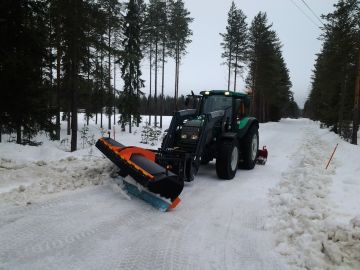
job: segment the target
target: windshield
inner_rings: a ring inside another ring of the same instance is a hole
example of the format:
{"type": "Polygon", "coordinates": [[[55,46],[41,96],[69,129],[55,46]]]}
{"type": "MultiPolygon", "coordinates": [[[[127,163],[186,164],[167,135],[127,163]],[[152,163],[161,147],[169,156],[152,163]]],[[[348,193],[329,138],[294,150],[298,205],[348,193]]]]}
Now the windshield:
{"type": "Polygon", "coordinates": [[[232,107],[232,99],[233,98],[220,95],[214,95],[206,97],[203,100],[202,109],[202,113],[209,113],[214,111],[223,110],[228,109],[226,108],[232,107]]]}

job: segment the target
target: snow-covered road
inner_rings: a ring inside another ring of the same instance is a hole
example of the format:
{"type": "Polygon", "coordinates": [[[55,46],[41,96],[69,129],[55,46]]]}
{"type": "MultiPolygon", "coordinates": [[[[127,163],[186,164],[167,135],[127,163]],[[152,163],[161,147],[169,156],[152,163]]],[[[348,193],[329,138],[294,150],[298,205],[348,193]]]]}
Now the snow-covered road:
{"type": "MultiPolygon", "coordinates": [[[[44,164],[34,164],[23,167],[2,170],[3,177],[13,175],[39,175],[39,170],[54,169],[54,179],[58,179],[63,171],[66,181],[82,181],[82,187],[70,188],[60,192],[56,187],[65,185],[54,184],[55,192],[37,192],[36,188],[26,187],[0,195],[0,269],[185,269],[288,269],[307,266],[304,262],[309,254],[295,249],[301,247],[297,242],[315,244],[311,240],[305,241],[317,228],[314,224],[304,237],[293,237],[291,230],[299,229],[284,214],[293,202],[297,210],[301,209],[303,201],[296,200],[303,189],[289,182],[289,177],[298,183],[311,175],[311,169],[318,170],[325,161],[332,146],[319,135],[318,126],[308,120],[283,120],[279,123],[261,124],[260,145],[266,145],[270,152],[267,164],[248,171],[239,170],[232,181],[217,180],[214,162],[201,168],[194,182],[186,184],[181,196],[182,202],[173,212],[161,213],[138,199],[130,199],[117,189],[109,175],[113,167],[110,162],[102,159],[89,160],[85,159],[63,160],[63,164],[54,161],[44,164]],[[24,198],[20,206],[14,206],[11,198],[19,198],[18,192],[24,198]],[[100,175],[95,182],[89,180],[96,172],[100,175]],[[294,170],[301,163],[306,170],[294,170]],[[30,194],[41,194],[36,199],[30,194]],[[317,146],[311,152],[311,145],[317,146]],[[81,167],[82,173],[75,173],[81,167]],[[288,188],[295,188],[292,194],[288,188]],[[281,198],[287,202],[282,204],[281,198]]],[[[335,168],[324,175],[319,171],[310,181],[320,180],[325,190],[315,203],[320,203],[319,215],[323,214],[328,199],[335,168]]],[[[37,186],[49,185],[51,174],[46,179],[43,172],[37,186]]],[[[328,260],[325,255],[318,260],[328,260]]],[[[332,210],[326,207],[328,214],[332,210]]]]}

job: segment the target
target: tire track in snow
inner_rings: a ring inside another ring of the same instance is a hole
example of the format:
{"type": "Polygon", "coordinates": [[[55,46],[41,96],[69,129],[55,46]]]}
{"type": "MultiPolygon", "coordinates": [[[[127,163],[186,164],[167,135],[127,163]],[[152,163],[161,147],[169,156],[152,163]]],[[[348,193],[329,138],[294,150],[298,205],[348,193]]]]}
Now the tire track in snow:
{"type": "MultiPolygon", "coordinates": [[[[112,218],[110,215],[106,220],[101,220],[94,219],[92,224],[82,224],[86,226],[81,226],[81,216],[86,216],[87,212],[91,206],[87,202],[93,194],[101,192],[101,188],[87,193],[85,197],[74,199],[68,205],[66,200],[58,200],[53,204],[45,204],[58,207],[55,217],[50,216],[46,217],[42,207],[31,209],[30,213],[31,218],[25,219],[20,219],[17,224],[8,224],[0,233],[0,238],[4,244],[0,246],[0,257],[14,256],[15,253],[17,258],[22,258],[31,257],[51,251],[54,251],[91,237],[95,235],[99,236],[103,233],[107,234],[116,228],[132,226],[136,223],[141,215],[134,216],[132,212],[112,218]],[[44,222],[39,223],[36,221],[40,219],[44,222]],[[39,237],[44,234],[47,237],[39,237]]],[[[140,220],[148,220],[152,216],[149,214],[144,214],[140,220]]],[[[109,188],[102,188],[109,193],[109,188]]],[[[83,191],[77,195],[82,195],[83,191]]]]}
{"type": "Polygon", "coordinates": [[[165,222],[159,222],[159,217],[155,217],[152,213],[153,222],[158,224],[160,226],[156,226],[156,230],[146,230],[138,235],[136,236],[139,240],[130,245],[122,255],[122,259],[116,268],[121,269],[148,269],[150,264],[154,268],[163,270],[172,269],[197,269],[195,268],[190,268],[189,262],[190,262],[188,254],[182,247],[181,243],[183,236],[189,228],[190,224],[183,219],[176,217],[176,216],[170,219],[164,216],[160,217],[165,219],[165,222]],[[150,233],[152,236],[146,235],[150,233]]]}

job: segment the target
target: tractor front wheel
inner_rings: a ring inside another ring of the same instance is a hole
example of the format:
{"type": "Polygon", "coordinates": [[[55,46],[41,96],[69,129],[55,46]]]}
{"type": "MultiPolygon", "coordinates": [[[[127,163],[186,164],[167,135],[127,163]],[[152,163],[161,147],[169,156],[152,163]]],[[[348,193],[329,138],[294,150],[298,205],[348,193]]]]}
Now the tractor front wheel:
{"type": "Polygon", "coordinates": [[[219,178],[228,180],[233,179],[235,175],[238,168],[239,156],[239,148],[237,140],[231,140],[233,141],[225,140],[221,142],[220,142],[217,153],[216,164],[216,171],[219,178]]]}

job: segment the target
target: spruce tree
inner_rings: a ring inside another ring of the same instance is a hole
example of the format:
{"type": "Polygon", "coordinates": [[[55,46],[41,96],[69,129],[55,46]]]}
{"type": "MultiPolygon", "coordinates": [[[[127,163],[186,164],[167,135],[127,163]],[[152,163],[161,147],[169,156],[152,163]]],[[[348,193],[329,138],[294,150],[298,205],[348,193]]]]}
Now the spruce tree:
{"type": "Polygon", "coordinates": [[[352,123],[354,116],[354,95],[357,59],[360,41],[360,30],[359,2],[355,0],[349,0],[345,1],[340,1],[334,5],[335,11],[324,16],[325,23],[321,37],[323,44],[320,52],[317,56],[312,79],[312,88],[306,103],[305,112],[307,116],[320,121],[331,128],[334,132],[347,139],[351,139],[351,133],[355,134],[356,124],[352,123]]]}
{"type": "Polygon", "coordinates": [[[30,137],[35,134],[41,129],[52,132],[53,128],[51,121],[51,112],[49,109],[47,85],[43,82],[48,78],[44,71],[44,66],[47,65],[48,53],[46,49],[47,43],[46,5],[44,2],[36,1],[17,1],[5,0],[0,2],[0,16],[1,20],[0,34],[3,38],[0,41],[0,86],[1,90],[0,95],[0,121],[9,132],[16,131],[18,144],[23,142],[22,136],[23,132],[30,137]]]}
{"type": "Polygon", "coordinates": [[[247,28],[246,17],[242,10],[236,8],[236,6],[233,1],[231,7],[228,13],[228,24],[226,27],[226,32],[221,34],[223,41],[221,45],[223,49],[222,58],[226,59],[226,63],[228,67],[228,82],[227,86],[228,92],[230,89],[231,73],[232,69],[234,73],[234,85],[233,90],[236,91],[236,82],[238,74],[242,74],[242,70],[245,65],[247,61],[248,41],[248,32],[247,28]]]}
{"type": "Polygon", "coordinates": [[[282,117],[283,113],[289,105],[291,101],[291,83],[288,69],[282,55],[281,44],[276,34],[272,29],[272,25],[268,23],[266,13],[260,13],[253,19],[250,29],[249,69],[248,78],[246,79],[248,88],[251,89],[252,97],[252,112],[261,122],[272,121],[277,121],[282,117]]]}
{"type": "Polygon", "coordinates": [[[122,43],[123,47],[123,51],[121,60],[122,64],[121,71],[121,75],[124,81],[124,86],[121,95],[121,105],[119,109],[121,113],[121,122],[123,125],[127,123],[129,124],[129,131],[131,134],[132,116],[136,119],[140,118],[139,109],[140,96],[143,94],[140,90],[143,86],[143,81],[141,78],[142,72],[141,74],[140,64],[142,57],[142,53],[140,49],[140,39],[141,21],[140,6],[136,0],[129,0],[127,8],[127,13],[124,19],[123,27],[124,39],[122,43]]]}
{"type": "Polygon", "coordinates": [[[81,74],[83,66],[86,65],[88,52],[88,45],[90,42],[89,38],[86,34],[92,26],[91,21],[91,12],[93,7],[89,3],[82,0],[64,0],[60,3],[62,4],[63,18],[63,55],[62,59],[64,76],[63,80],[66,91],[66,96],[70,106],[69,106],[71,114],[71,151],[75,151],[77,149],[78,113],[79,93],[81,85],[82,87],[83,78],[81,74]]]}

